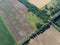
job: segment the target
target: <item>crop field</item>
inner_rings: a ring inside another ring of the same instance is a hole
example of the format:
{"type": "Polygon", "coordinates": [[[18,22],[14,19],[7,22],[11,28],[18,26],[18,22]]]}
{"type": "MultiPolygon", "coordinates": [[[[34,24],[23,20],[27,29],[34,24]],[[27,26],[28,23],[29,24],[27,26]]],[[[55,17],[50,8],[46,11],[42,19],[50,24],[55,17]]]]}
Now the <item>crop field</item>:
{"type": "Polygon", "coordinates": [[[0,11],[1,17],[2,15],[5,20],[7,24],[10,28],[12,33],[13,33],[13,35],[15,38],[17,42],[19,42],[25,38],[29,35],[34,31],[34,29],[28,22],[25,18],[26,15],[28,15],[27,8],[20,2],[16,0],[1,0],[0,3],[0,11]]]}
{"type": "Polygon", "coordinates": [[[44,32],[44,33],[39,35],[35,38],[30,40],[29,44],[27,45],[60,45],[60,32],[58,32],[52,25],[51,27],[44,32]]]}
{"type": "Polygon", "coordinates": [[[45,24],[43,20],[42,19],[38,17],[34,14],[31,12],[30,11],[28,16],[26,16],[26,18],[28,21],[36,31],[36,28],[37,30],[36,23],[39,23],[43,25],[44,24],[45,24]]]}
{"type": "Polygon", "coordinates": [[[6,25],[5,25],[3,20],[1,16],[0,17],[0,45],[16,45],[16,43],[13,37],[12,36],[11,32],[9,30],[6,25]]]}
{"type": "Polygon", "coordinates": [[[40,1],[34,0],[28,0],[28,2],[32,3],[34,5],[39,8],[39,9],[43,7],[51,1],[52,0],[38,0],[40,1]]]}
{"type": "MultiPolygon", "coordinates": [[[[49,16],[44,16],[45,14],[44,13],[41,13],[41,12],[46,12],[43,10],[43,11],[40,11],[40,8],[46,5],[46,4],[49,3],[51,0],[49,0],[47,1],[47,0],[45,0],[45,1],[43,0],[42,1],[39,0],[39,1],[35,0],[37,2],[35,6],[35,2],[31,0],[28,0],[29,1],[25,0],[25,1],[21,0],[19,2],[18,0],[0,0],[0,15],[3,16],[5,22],[6,22],[6,24],[9,26],[10,29],[12,29],[10,30],[13,33],[13,37],[12,37],[11,33],[9,31],[6,26],[4,25],[4,22],[2,21],[2,19],[0,19],[0,32],[1,34],[0,35],[1,36],[0,39],[1,41],[0,41],[0,45],[15,45],[16,43],[15,43],[15,40],[13,38],[14,37],[16,40],[17,43],[20,43],[21,41],[24,40],[26,37],[28,37],[30,34],[33,33],[37,28],[36,25],[37,23],[42,24],[39,26],[40,27],[41,25],[45,25],[47,22],[45,22],[47,18],[48,20],[49,16]],[[43,3],[43,4],[40,4],[40,3],[43,3]],[[39,7],[37,8],[37,7],[39,7]],[[28,8],[30,8],[28,9],[28,8]],[[39,17],[39,16],[41,16],[39,17]],[[3,38],[3,37],[5,37],[3,38]],[[26,2],[27,1],[27,2],[26,2]],[[30,2],[31,1],[31,2],[30,2]],[[43,1],[44,1],[44,2],[43,1]],[[46,1],[46,2],[45,2],[46,1]],[[23,2],[23,3],[22,2],[23,2]],[[30,2],[30,3],[29,3],[30,2]],[[32,3],[31,2],[32,2],[32,3]],[[30,4],[31,3],[31,4],[30,4]],[[39,8],[39,9],[38,8],[39,8]],[[40,12],[39,11],[40,11],[40,12]],[[41,14],[40,13],[41,13],[41,14]],[[39,15],[38,14],[39,14],[39,15]],[[43,15],[42,14],[43,14],[43,15]],[[42,16],[41,15],[42,15],[42,16]],[[46,18],[45,17],[46,17],[46,18]],[[48,18],[47,17],[48,17],[48,18]],[[45,19],[45,20],[44,19],[45,19]],[[3,43],[4,42],[4,43],[3,43]]],[[[59,22],[59,21],[58,21],[59,22]]]]}

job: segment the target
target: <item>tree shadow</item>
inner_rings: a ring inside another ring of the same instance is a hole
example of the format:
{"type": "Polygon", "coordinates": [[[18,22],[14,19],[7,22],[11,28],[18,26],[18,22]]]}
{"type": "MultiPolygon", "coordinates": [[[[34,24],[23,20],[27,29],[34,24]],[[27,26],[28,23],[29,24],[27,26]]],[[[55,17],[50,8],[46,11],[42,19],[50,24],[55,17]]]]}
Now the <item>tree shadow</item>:
{"type": "Polygon", "coordinates": [[[25,41],[22,45],[27,45],[28,44],[30,40],[35,38],[39,35],[44,33],[44,32],[50,28],[50,25],[46,25],[48,26],[43,27],[45,28],[39,29],[35,32],[32,34],[31,35],[29,38],[31,39],[25,41]]]}
{"type": "Polygon", "coordinates": [[[57,23],[56,23],[59,19],[60,21],[60,15],[54,19],[53,22],[53,23],[59,27],[60,27],[60,25],[57,23]]]}
{"type": "Polygon", "coordinates": [[[54,23],[58,20],[60,19],[60,15],[53,20],[54,23]]]}

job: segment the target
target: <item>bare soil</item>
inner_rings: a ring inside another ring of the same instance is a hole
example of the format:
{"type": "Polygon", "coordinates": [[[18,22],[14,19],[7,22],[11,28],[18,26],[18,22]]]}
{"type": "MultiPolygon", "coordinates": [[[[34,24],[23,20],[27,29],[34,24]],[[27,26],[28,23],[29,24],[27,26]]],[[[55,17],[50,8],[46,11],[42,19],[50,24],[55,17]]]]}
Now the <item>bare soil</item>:
{"type": "Polygon", "coordinates": [[[31,40],[28,45],[60,45],[60,32],[59,32],[52,26],[42,34],[38,35],[36,38],[32,39],[31,40]]]}
{"type": "Polygon", "coordinates": [[[22,40],[32,33],[34,30],[32,26],[26,21],[25,16],[28,15],[27,8],[21,3],[17,1],[19,0],[0,0],[0,15],[3,16],[4,19],[11,30],[11,31],[13,34],[13,35],[17,42],[21,41],[22,40]]]}
{"type": "Polygon", "coordinates": [[[41,8],[50,2],[52,0],[29,0],[27,1],[31,3],[40,9],[41,8]]]}

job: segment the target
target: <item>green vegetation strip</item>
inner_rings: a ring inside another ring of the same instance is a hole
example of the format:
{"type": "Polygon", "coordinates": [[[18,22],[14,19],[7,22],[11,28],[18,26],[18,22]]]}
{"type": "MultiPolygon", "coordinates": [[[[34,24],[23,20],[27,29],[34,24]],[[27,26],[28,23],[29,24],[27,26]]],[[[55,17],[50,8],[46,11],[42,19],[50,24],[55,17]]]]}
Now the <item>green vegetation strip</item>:
{"type": "Polygon", "coordinates": [[[42,19],[38,17],[34,14],[31,12],[30,11],[28,16],[26,16],[27,21],[31,24],[34,29],[35,27],[35,30],[37,30],[36,23],[41,23],[39,24],[44,25],[45,24],[43,20],[42,19]]]}
{"type": "Polygon", "coordinates": [[[40,9],[39,9],[35,6],[32,4],[27,1],[29,0],[18,0],[25,5],[28,9],[29,14],[30,15],[26,16],[26,18],[31,25],[35,28],[35,32],[33,33],[27,38],[20,43],[20,45],[27,45],[26,42],[27,44],[29,40],[35,37],[41,33],[42,33],[47,29],[49,28],[51,23],[50,19],[53,15],[54,17],[54,14],[58,11],[59,11],[60,8],[58,7],[60,7],[56,1],[54,0],[50,3],[44,7],[40,9]]]}
{"type": "Polygon", "coordinates": [[[12,35],[8,28],[7,27],[4,21],[3,20],[3,19],[0,15],[0,45],[16,45],[16,44],[15,40],[14,40],[12,35]]]}

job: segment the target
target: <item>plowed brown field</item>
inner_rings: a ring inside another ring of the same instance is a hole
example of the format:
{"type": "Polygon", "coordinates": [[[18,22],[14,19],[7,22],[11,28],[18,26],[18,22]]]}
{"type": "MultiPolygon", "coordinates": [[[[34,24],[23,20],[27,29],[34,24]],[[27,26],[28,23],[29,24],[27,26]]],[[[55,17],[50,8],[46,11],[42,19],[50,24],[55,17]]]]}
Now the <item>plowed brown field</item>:
{"type": "Polygon", "coordinates": [[[28,15],[27,8],[21,3],[17,0],[0,0],[0,15],[4,17],[4,19],[11,30],[11,31],[13,34],[17,42],[22,40],[32,33],[34,30],[33,28],[28,22],[25,18],[26,15],[28,15]]]}
{"type": "Polygon", "coordinates": [[[51,26],[51,27],[42,34],[41,34],[35,38],[33,39],[31,39],[30,43],[27,45],[60,45],[60,32],[58,32],[55,28],[51,26]]]}

